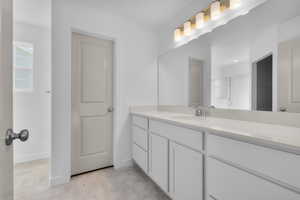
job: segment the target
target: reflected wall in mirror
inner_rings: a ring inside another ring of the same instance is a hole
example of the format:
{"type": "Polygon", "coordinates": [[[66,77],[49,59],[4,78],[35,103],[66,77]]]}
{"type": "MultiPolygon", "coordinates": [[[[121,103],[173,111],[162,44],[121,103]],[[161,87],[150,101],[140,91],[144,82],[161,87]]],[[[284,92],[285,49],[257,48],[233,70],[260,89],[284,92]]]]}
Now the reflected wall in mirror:
{"type": "Polygon", "coordinates": [[[210,76],[210,56],[209,45],[203,40],[197,40],[193,42],[176,49],[172,50],[160,57],[159,62],[159,104],[164,105],[184,105],[188,106],[209,105],[210,101],[210,88],[209,84],[210,76]]]}
{"type": "Polygon", "coordinates": [[[159,57],[159,105],[212,106],[218,108],[229,109],[292,112],[300,113],[300,0],[270,0],[255,8],[248,14],[238,18],[208,34],[202,36],[185,45],[169,51],[159,57]]]}

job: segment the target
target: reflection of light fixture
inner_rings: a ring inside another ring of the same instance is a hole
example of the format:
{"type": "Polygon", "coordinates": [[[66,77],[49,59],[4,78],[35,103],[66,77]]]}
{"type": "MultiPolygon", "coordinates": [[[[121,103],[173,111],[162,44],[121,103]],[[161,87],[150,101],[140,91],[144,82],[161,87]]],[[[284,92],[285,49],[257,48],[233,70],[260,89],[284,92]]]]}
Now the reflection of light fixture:
{"type": "Polygon", "coordinates": [[[238,63],[240,61],[236,59],[232,61],[235,63],[238,63]]]}
{"type": "Polygon", "coordinates": [[[234,9],[238,8],[241,4],[240,0],[230,0],[230,9],[234,9]]]}
{"type": "Polygon", "coordinates": [[[191,35],[192,31],[192,26],[191,21],[188,21],[184,23],[184,35],[187,36],[191,35]]]}
{"type": "Polygon", "coordinates": [[[180,28],[177,28],[174,32],[174,40],[178,42],[179,41],[182,39],[182,32],[180,28]]]}
{"type": "Polygon", "coordinates": [[[205,21],[205,13],[203,12],[201,12],[197,14],[196,17],[196,28],[199,29],[202,27],[205,21]]]}
{"type": "Polygon", "coordinates": [[[221,11],[221,5],[220,1],[216,1],[212,3],[210,7],[210,9],[211,19],[214,20],[218,19],[219,15],[220,17],[221,11]]]}

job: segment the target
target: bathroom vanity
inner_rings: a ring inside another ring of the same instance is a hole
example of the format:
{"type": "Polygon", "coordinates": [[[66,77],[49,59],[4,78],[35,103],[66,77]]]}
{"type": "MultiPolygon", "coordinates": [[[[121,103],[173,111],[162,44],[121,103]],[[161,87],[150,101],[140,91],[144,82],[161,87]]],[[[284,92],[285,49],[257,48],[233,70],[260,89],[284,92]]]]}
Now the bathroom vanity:
{"type": "Polygon", "coordinates": [[[133,158],[135,162],[171,199],[178,200],[294,200],[300,200],[300,128],[218,118],[210,117],[203,118],[187,114],[146,110],[148,111],[131,111],[132,118],[133,158]]]}
{"type": "MultiPolygon", "coordinates": [[[[192,27],[197,27],[197,18],[202,14],[193,17],[194,11],[184,25],[175,30],[175,40],[158,56],[157,91],[157,106],[152,109],[135,109],[131,111],[132,119],[133,159],[160,188],[174,200],[300,200],[300,58],[300,8],[299,1],[293,0],[286,1],[268,0],[230,22],[224,15],[218,20],[212,21],[213,25],[223,25],[218,28],[212,28],[209,23],[188,33],[192,27]],[[201,107],[210,110],[210,117],[196,117],[193,112],[185,112],[183,108],[191,109],[201,107]],[[211,32],[203,34],[207,27],[211,32]],[[172,106],[177,109],[161,109],[172,106]]],[[[244,5],[251,1],[244,0],[240,3],[244,5]]],[[[188,10],[182,8],[181,13],[188,10]]]]}

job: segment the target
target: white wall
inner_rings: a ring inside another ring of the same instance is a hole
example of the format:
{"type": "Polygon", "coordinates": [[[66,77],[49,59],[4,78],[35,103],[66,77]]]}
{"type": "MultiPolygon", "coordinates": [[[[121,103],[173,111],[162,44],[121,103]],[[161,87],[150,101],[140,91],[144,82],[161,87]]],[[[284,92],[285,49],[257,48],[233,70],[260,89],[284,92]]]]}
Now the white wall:
{"type": "Polygon", "coordinates": [[[279,42],[281,42],[293,39],[300,36],[300,30],[299,26],[300,22],[300,16],[298,16],[296,17],[291,19],[281,24],[280,23],[279,30],[279,34],[278,38],[279,42]]]}
{"type": "Polygon", "coordinates": [[[159,62],[159,86],[159,105],[184,105],[188,106],[189,102],[189,62],[189,58],[194,58],[203,61],[204,73],[203,87],[204,89],[204,105],[207,106],[210,104],[210,60],[211,62],[210,55],[209,45],[202,41],[197,41],[197,42],[189,44],[168,53],[160,57],[159,62]]]}
{"type": "Polygon", "coordinates": [[[14,21],[16,21],[20,23],[24,23],[39,26],[46,27],[50,29],[51,28],[50,24],[51,20],[51,0],[14,0],[13,6],[14,12],[14,21]]]}
{"type": "Polygon", "coordinates": [[[76,29],[93,34],[106,36],[115,40],[114,104],[115,108],[114,117],[114,163],[115,167],[121,167],[131,162],[131,138],[130,129],[129,106],[134,105],[156,104],[157,98],[157,92],[156,77],[157,69],[156,67],[157,45],[155,34],[147,30],[142,29],[138,25],[129,22],[126,18],[114,15],[112,10],[104,10],[100,7],[96,7],[83,1],[80,3],[74,1],[62,0],[52,0],[52,56],[53,65],[52,74],[52,85],[53,89],[52,108],[52,147],[51,180],[52,184],[57,184],[67,182],[70,176],[71,134],[70,120],[71,118],[71,100],[70,96],[71,86],[71,30],[76,29]]]}
{"type": "Polygon", "coordinates": [[[22,143],[17,140],[14,147],[14,152],[15,162],[21,162],[44,158],[48,158],[50,153],[50,94],[45,93],[50,89],[50,73],[51,75],[50,67],[51,57],[50,50],[51,52],[50,43],[50,29],[38,26],[21,23],[14,23],[14,39],[15,41],[31,43],[34,47],[34,61],[33,65],[34,81],[34,88],[33,92],[14,92],[14,127],[15,131],[19,131],[22,129],[29,129],[30,133],[30,138],[26,143],[22,143]]]}

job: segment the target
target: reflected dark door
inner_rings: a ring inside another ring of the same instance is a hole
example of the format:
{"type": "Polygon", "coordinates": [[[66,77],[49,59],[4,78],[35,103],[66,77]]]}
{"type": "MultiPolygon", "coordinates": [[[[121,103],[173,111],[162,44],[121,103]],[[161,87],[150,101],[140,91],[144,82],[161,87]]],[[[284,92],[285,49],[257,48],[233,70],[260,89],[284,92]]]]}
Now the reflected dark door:
{"type": "Polygon", "coordinates": [[[270,56],[262,60],[257,63],[257,110],[262,111],[272,111],[273,100],[272,99],[273,94],[272,90],[273,86],[273,78],[272,74],[273,74],[272,64],[272,60],[273,60],[272,56],[270,56]]]}

